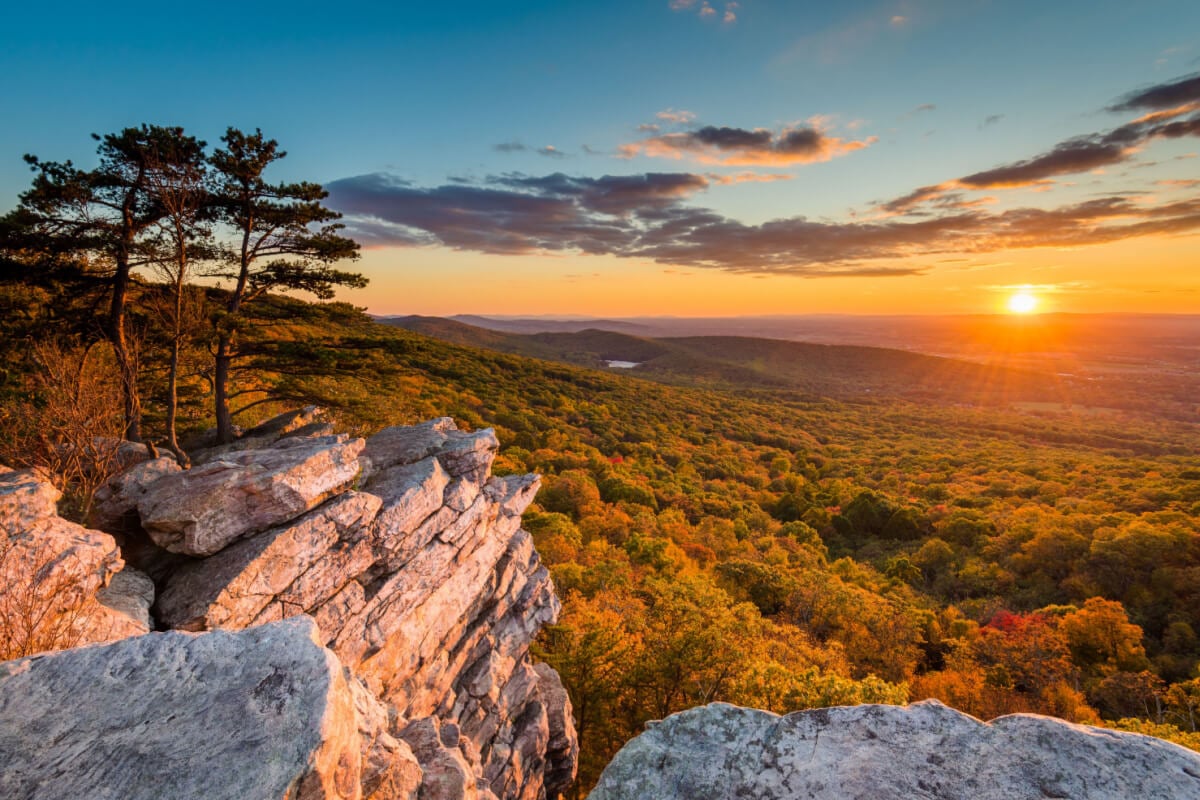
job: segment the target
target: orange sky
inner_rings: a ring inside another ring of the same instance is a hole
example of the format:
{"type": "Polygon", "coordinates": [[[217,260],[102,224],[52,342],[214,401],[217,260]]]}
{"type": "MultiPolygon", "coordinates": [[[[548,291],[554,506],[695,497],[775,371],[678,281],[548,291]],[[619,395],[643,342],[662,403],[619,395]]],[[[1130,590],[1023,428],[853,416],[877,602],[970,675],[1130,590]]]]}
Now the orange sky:
{"type": "Polygon", "coordinates": [[[645,260],[606,256],[500,255],[453,251],[443,247],[367,249],[357,267],[372,279],[369,288],[342,293],[341,298],[375,313],[445,315],[462,313],[524,315],[644,316],[649,315],[704,316],[825,313],[916,314],[1005,312],[1008,297],[1024,284],[1039,298],[1038,311],[1103,312],[1200,313],[1200,236],[1148,237],[1079,248],[1030,248],[983,255],[946,255],[918,260],[925,274],[890,277],[811,278],[736,274],[714,269],[669,267],[645,260]]]}

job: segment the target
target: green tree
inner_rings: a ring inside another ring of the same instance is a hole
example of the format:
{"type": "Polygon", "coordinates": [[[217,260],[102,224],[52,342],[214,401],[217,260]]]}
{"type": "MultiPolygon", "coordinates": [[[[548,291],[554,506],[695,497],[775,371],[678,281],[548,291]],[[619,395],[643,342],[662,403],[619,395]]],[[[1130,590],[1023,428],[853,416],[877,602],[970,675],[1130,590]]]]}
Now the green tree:
{"type": "Polygon", "coordinates": [[[333,297],[336,286],[365,287],[366,279],[360,274],[333,269],[332,263],[358,257],[358,243],[340,234],[343,226],[334,222],[341,216],[320,203],[328,195],[318,183],[269,183],[264,174],[273,163],[286,156],[275,140],[265,138],[258,129],[251,135],[230,127],[221,139],[225,146],[208,159],[212,169],[211,202],[215,215],[230,232],[231,243],[223,266],[214,275],[231,281],[223,312],[215,320],[214,396],[218,440],[229,443],[234,436],[229,386],[231,367],[237,355],[238,333],[243,320],[243,306],[271,291],[305,291],[325,300],[333,297]]]}
{"type": "MultiPolygon", "coordinates": [[[[150,234],[164,215],[163,207],[151,189],[152,161],[177,158],[192,159],[203,145],[177,127],[144,125],[101,137],[93,134],[98,141],[99,166],[92,170],[81,170],[69,162],[48,162],[30,154],[24,157],[35,174],[32,187],[23,194],[16,218],[23,228],[20,244],[43,254],[43,261],[69,256],[86,261],[105,282],[110,297],[102,331],[112,346],[122,390],[126,439],[141,440],[141,403],[138,385],[138,355],[130,339],[127,317],[134,270],[152,261],[150,234]]],[[[15,241],[9,239],[5,249],[10,249],[15,241]]]]}
{"type": "Polygon", "coordinates": [[[190,328],[194,328],[195,313],[188,314],[201,304],[187,301],[196,292],[189,292],[188,281],[194,260],[212,257],[212,226],[205,213],[208,200],[205,184],[205,143],[183,135],[152,142],[147,155],[147,175],[148,191],[160,210],[153,266],[167,284],[166,302],[154,304],[160,315],[167,334],[168,363],[165,408],[165,438],[167,446],[184,465],[189,461],[179,444],[176,426],[178,412],[181,353],[190,328]]]}

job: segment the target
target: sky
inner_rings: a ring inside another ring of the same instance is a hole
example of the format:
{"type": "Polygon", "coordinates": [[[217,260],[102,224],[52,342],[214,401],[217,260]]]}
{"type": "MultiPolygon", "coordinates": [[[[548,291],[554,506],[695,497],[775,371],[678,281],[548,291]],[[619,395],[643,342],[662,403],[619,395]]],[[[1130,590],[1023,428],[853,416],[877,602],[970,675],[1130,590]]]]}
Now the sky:
{"type": "Polygon", "coordinates": [[[830,3],[799,0],[661,0],[592,2],[316,3],[299,0],[235,5],[31,2],[7,10],[0,36],[0,90],[7,112],[0,128],[0,211],[12,208],[31,179],[21,154],[94,164],[93,134],[145,123],[179,125],[214,144],[227,127],[260,128],[288,152],[273,177],[321,181],[364,253],[356,267],[372,282],[340,297],[375,313],[633,316],[840,313],[987,313],[1003,311],[1017,291],[1033,295],[1042,311],[1200,313],[1200,4],[1192,0],[1037,0],[898,0],[830,3]]]}

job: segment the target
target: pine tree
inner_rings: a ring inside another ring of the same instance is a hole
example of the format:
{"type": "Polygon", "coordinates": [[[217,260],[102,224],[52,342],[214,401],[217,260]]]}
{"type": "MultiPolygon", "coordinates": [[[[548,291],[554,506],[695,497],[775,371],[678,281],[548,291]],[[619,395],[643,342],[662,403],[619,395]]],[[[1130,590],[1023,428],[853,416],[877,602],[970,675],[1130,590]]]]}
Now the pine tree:
{"type": "Polygon", "coordinates": [[[223,312],[214,321],[216,338],[214,386],[218,441],[227,442],[234,439],[229,387],[231,366],[236,357],[239,326],[244,322],[242,307],[271,291],[306,291],[322,299],[331,299],[337,286],[363,287],[367,280],[360,274],[333,269],[333,262],[358,257],[358,244],[338,232],[344,227],[335,222],[341,215],[320,204],[327,194],[319,184],[305,182],[272,184],[263,176],[269,166],[286,155],[274,140],[266,139],[259,130],[249,135],[231,127],[222,138],[225,147],[216,151],[209,160],[212,170],[211,201],[218,219],[229,229],[231,242],[223,266],[214,275],[232,281],[223,312]]]}

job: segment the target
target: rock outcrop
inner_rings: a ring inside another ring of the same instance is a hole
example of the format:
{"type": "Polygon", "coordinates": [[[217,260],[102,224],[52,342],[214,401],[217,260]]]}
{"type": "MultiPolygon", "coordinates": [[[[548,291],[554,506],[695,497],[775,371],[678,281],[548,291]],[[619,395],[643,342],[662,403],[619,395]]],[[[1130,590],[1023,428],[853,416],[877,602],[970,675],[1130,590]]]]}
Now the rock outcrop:
{"type": "Polygon", "coordinates": [[[812,710],[782,716],[718,703],[682,712],[655,724],[624,747],[606,769],[588,800],[695,800],[703,798],[846,800],[857,798],[876,800],[1011,800],[1015,798],[1071,798],[1077,800],[1127,800],[1131,798],[1200,799],[1200,754],[1150,737],[1067,723],[1053,718],[1022,714],[1002,717],[986,724],[932,700],[905,707],[872,705],[812,710]]]}
{"type": "MultiPolygon", "coordinates": [[[[409,797],[413,764],[419,764],[420,797],[534,800],[557,796],[573,780],[578,749],[569,702],[554,671],[530,663],[527,648],[541,626],[556,619],[560,607],[549,578],[519,520],[540,485],[536,476],[489,477],[498,444],[491,430],[465,434],[448,417],[420,425],[387,429],[365,440],[332,434],[311,408],[252,430],[237,446],[197,453],[193,468],[182,470],[169,459],[144,460],[112,480],[98,495],[97,518],[118,536],[107,575],[119,569],[121,556],[150,576],[157,591],[153,621],[159,628],[196,632],[254,629],[303,614],[316,622],[311,634],[345,666],[361,775],[356,783],[365,798],[409,797]]],[[[112,607],[135,610],[150,581],[131,572],[124,579],[100,581],[112,607]]]]}

